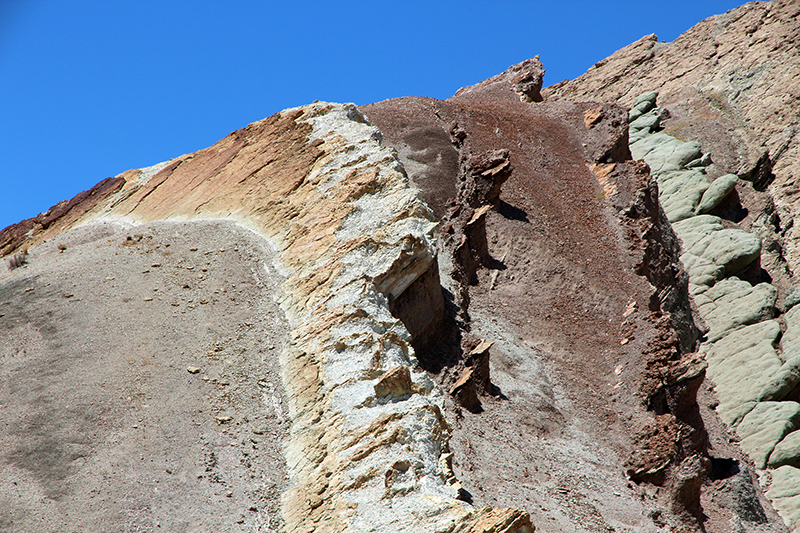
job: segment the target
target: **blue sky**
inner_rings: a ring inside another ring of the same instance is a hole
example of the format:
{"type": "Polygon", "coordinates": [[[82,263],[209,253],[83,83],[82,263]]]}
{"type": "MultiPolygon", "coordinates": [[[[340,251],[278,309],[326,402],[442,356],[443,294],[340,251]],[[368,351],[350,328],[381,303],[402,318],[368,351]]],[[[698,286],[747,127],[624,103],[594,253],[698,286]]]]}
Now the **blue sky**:
{"type": "Polygon", "coordinates": [[[47,210],[52,205],[128,169],[144,167],[209,146],[230,132],[285,108],[322,100],[363,104],[406,95],[447,98],[462,86],[474,84],[534,55],[540,55],[546,69],[545,86],[582,74],[594,63],[644,35],[655,32],[661,40],[670,41],[702,19],[742,4],[742,0],[620,1],[408,1],[400,2],[318,1],[134,1],[0,0],[0,228],[47,210]]]}

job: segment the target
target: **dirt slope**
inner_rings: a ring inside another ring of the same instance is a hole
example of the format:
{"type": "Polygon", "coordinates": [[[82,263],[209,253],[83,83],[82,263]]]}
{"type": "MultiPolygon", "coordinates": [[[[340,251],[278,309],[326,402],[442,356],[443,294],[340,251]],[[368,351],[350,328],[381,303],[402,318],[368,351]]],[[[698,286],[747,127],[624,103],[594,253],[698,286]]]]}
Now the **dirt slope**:
{"type": "Polygon", "coordinates": [[[251,233],[232,224],[162,223],[144,226],[113,223],[83,226],[32,250],[27,267],[0,273],[0,334],[3,340],[0,361],[0,404],[3,410],[0,509],[0,530],[11,532],[46,531],[268,531],[280,528],[279,496],[286,486],[285,465],[281,448],[288,426],[276,358],[287,335],[283,315],[269,295],[279,279],[252,260],[268,253],[251,233]]]}

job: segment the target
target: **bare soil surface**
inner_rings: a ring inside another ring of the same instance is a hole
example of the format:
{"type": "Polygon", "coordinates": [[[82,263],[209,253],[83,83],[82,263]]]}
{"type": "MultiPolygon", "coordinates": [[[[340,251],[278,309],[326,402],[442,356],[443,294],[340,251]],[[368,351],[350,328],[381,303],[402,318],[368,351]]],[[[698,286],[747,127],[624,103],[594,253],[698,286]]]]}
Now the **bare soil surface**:
{"type": "Polygon", "coordinates": [[[140,227],[111,222],[79,227],[31,249],[25,266],[0,273],[0,478],[0,530],[9,532],[272,531],[280,530],[279,498],[287,483],[281,445],[288,429],[277,359],[287,334],[283,316],[270,295],[279,282],[265,240],[230,222],[161,222],[140,227]]]}

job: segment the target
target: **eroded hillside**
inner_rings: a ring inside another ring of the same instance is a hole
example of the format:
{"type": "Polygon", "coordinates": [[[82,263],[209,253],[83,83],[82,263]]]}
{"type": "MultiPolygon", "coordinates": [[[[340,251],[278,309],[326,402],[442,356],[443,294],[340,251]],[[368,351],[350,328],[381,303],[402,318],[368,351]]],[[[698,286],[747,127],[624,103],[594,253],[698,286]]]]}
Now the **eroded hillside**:
{"type": "Polygon", "coordinates": [[[597,65],[582,78],[542,90],[542,65],[534,58],[444,100],[404,98],[363,106],[322,103],[286,110],[229,135],[212,147],[149,168],[128,171],[39,216],[0,231],[0,247],[10,267],[0,275],[3,405],[15,414],[0,432],[4,477],[14,484],[0,511],[0,524],[9,531],[144,529],[168,530],[527,532],[534,531],[784,531],[758,480],[789,524],[794,521],[793,441],[778,446],[800,420],[792,410],[800,374],[790,365],[795,326],[790,314],[793,238],[785,217],[793,204],[778,194],[791,179],[793,136],[775,149],[776,126],[758,121],[757,97],[788,113],[797,106],[771,97],[769,80],[785,75],[767,62],[735,96],[727,107],[710,108],[707,84],[716,86],[731,61],[755,66],[763,51],[791,66],[791,49],[774,36],[792,36],[795,14],[791,3],[751,4],[698,26],[668,46],[647,37],[597,65]],[[660,70],[676,73],[675,60],[686,66],[685,75],[659,79],[660,70]],[[745,52],[735,41],[736,34],[752,41],[745,52]],[[742,140],[720,139],[721,128],[742,140]]]}

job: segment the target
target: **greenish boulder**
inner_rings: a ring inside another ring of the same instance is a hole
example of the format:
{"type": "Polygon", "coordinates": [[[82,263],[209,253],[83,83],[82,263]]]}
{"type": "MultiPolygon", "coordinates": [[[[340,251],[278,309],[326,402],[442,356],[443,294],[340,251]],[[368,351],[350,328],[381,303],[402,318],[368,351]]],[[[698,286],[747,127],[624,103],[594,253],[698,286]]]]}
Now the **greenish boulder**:
{"type": "Polygon", "coordinates": [[[656,103],[657,97],[659,93],[657,90],[652,90],[641,94],[634,100],[633,107],[635,109],[639,109],[643,113],[654,107],[656,103]]]}
{"type": "Polygon", "coordinates": [[[786,465],[778,468],[772,471],[772,481],[766,494],[782,518],[788,524],[796,524],[800,519],[800,469],[786,465]]]}
{"type": "Polygon", "coordinates": [[[688,142],[682,142],[670,136],[671,141],[661,143],[653,149],[648,152],[643,158],[651,168],[651,172],[655,175],[668,171],[685,170],[685,165],[694,159],[701,157],[700,144],[694,141],[688,142]]]}
{"type": "Polygon", "coordinates": [[[741,351],[749,349],[766,341],[772,344],[777,340],[781,333],[781,327],[778,320],[768,320],[749,325],[736,330],[724,337],[711,344],[705,344],[703,347],[707,349],[708,357],[714,358],[723,357],[727,357],[727,354],[735,354],[741,351]]]}
{"type": "MultiPolygon", "coordinates": [[[[706,288],[711,286],[723,277],[725,270],[723,266],[715,264],[709,259],[691,254],[683,254],[680,258],[690,278],[690,283],[694,285],[702,285],[706,288]]],[[[696,291],[691,293],[695,295],[696,291]]]]}
{"type": "Polygon", "coordinates": [[[776,375],[780,370],[782,365],[777,353],[769,340],[764,340],[756,345],[730,353],[725,353],[720,350],[712,350],[707,354],[708,368],[708,375],[715,381],[717,396],[720,404],[730,407],[762,399],[763,391],[767,389],[776,375]]]}
{"type": "Polygon", "coordinates": [[[772,482],[766,494],[770,499],[779,498],[787,498],[795,496],[800,496],[800,469],[790,466],[782,466],[775,469],[772,473],[772,482]]]}
{"type": "Polygon", "coordinates": [[[800,306],[795,306],[785,313],[784,318],[786,329],[781,340],[781,348],[783,352],[783,357],[785,361],[800,356],[800,306]]]}
{"type": "Polygon", "coordinates": [[[643,114],[629,124],[629,130],[632,131],[644,130],[651,131],[659,127],[660,121],[660,114],[656,112],[651,112],[643,114]]]}
{"type": "Polygon", "coordinates": [[[673,224],[673,229],[680,238],[684,241],[684,245],[691,246],[691,242],[687,243],[685,236],[692,235],[697,235],[694,239],[699,239],[705,234],[715,231],[722,230],[723,226],[719,217],[712,215],[698,215],[688,220],[673,224]]]}
{"type": "MultiPolygon", "coordinates": [[[[791,528],[796,524],[800,522],[800,495],[788,498],[779,498],[772,500],[773,506],[783,520],[787,527],[791,528]]],[[[790,529],[792,533],[798,533],[800,528],[793,528],[795,529],[790,529]]]]}
{"type": "Polygon", "coordinates": [[[761,390],[758,397],[758,401],[778,401],[782,400],[795,390],[800,382],[800,355],[785,362],[775,373],[766,385],[761,390]]]}
{"type": "Polygon", "coordinates": [[[761,241],[758,236],[738,229],[724,229],[712,234],[692,248],[691,252],[706,257],[715,263],[725,267],[725,276],[731,276],[736,274],[760,258],[761,246],[761,241]]]}
{"type": "Polygon", "coordinates": [[[768,465],[771,468],[777,468],[786,465],[797,467],[800,466],[800,431],[794,431],[785,436],[776,446],[769,458],[768,465]]]}
{"type": "Polygon", "coordinates": [[[738,230],[723,230],[714,234],[702,236],[699,240],[695,241],[695,245],[683,253],[680,258],[690,276],[690,284],[711,286],[726,276],[736,274],[760,257],[760,241],[746,236],[747,234],[738,230]],[[720,239],[714,240],[718,235],[720,239]]]}
{"type": "Polygon", "coordinates": [[[642,159],[652,152],[656,150],[666,149],[671,151],[670,146],[676,146],[681,142],[673,137],[661,132],[656,132],[641,139],[634,142],[630,142],[630,148],[633,159],[642,159]]]}
{"type": "Polygon", "coordinates": [[[699,215],[673,223],[673,229],[681,240],[683,253],[681,259],[684,265],[691,265],[703,279],[694,279],[692,270],[687,269],[690,275],[690,282],[696,284],[712,284],[709,275],[713,274],[718,279],[736,274],[761,257],[761,242],[758,236],[738,229],[724,229],[718,217],[707,215],[699,215]],[[711,264],[722,267],[722,271],[712,268],[711,264]],[[695,258],[704,258],[703,262],[695,258]]]}
{"type": "Polygon", "coordinates": [[[713,181],[703,195],[696,209],[697,213],[706,213],[712,210],[722,203],[722,202],[735,188],[738,178],[735,174],[726,174],[713,181]]]}
{"type": "Polygon", "coordinates": [[[725,424],[734,429],[742,420],[746,415],[754,409],[758,402],[748,402],[738,405],[730,405],[720,404],[716,409],[717,413],[725,424]]]}
{"type": "Polygon", "coordinates": [[[650,131],[646,129],[639,130],[629,131],[629,143],[634,143],[639,141],[652,134],[650,131]]]}
{"type": "Polygon", "coordinates": [[[797,429],[800,422],[800,405],[796,402],[760,402],[743,419],[735,430],[741,439],[740,443],[741,447],[750,457],[757,468],[762,469],[766,467],[768,459],[777,444],[788,434],[797,429]]]}
{"type": "Polygon", "coordinates": [[[774,304],[777,297],[777,289],[770,284],[764,283],[753,286],[747,282],[732,277],[720,281],[701,294],[696,295],[695,299],[699,312],[709,329],[708,335],[708,342],[714,342],[742,326],[756,323],[773,317],[774,311],[774,304]]]}
{"type": "Polygon", "coordinates": [[[784,307],[786,311],[790,310],[792,308],[800,302],[800,288],[793,288],[788,292],[784,298],[784,307]]]}
{"type": "Polygon", "coordinates": [[[703,172],[695,170],[661,172],[656,179],[659,186],[659,199],[670,222],[677,222],[694,216],[696,208],[704,193],[709,188],[709,183],[703,172]]]}

